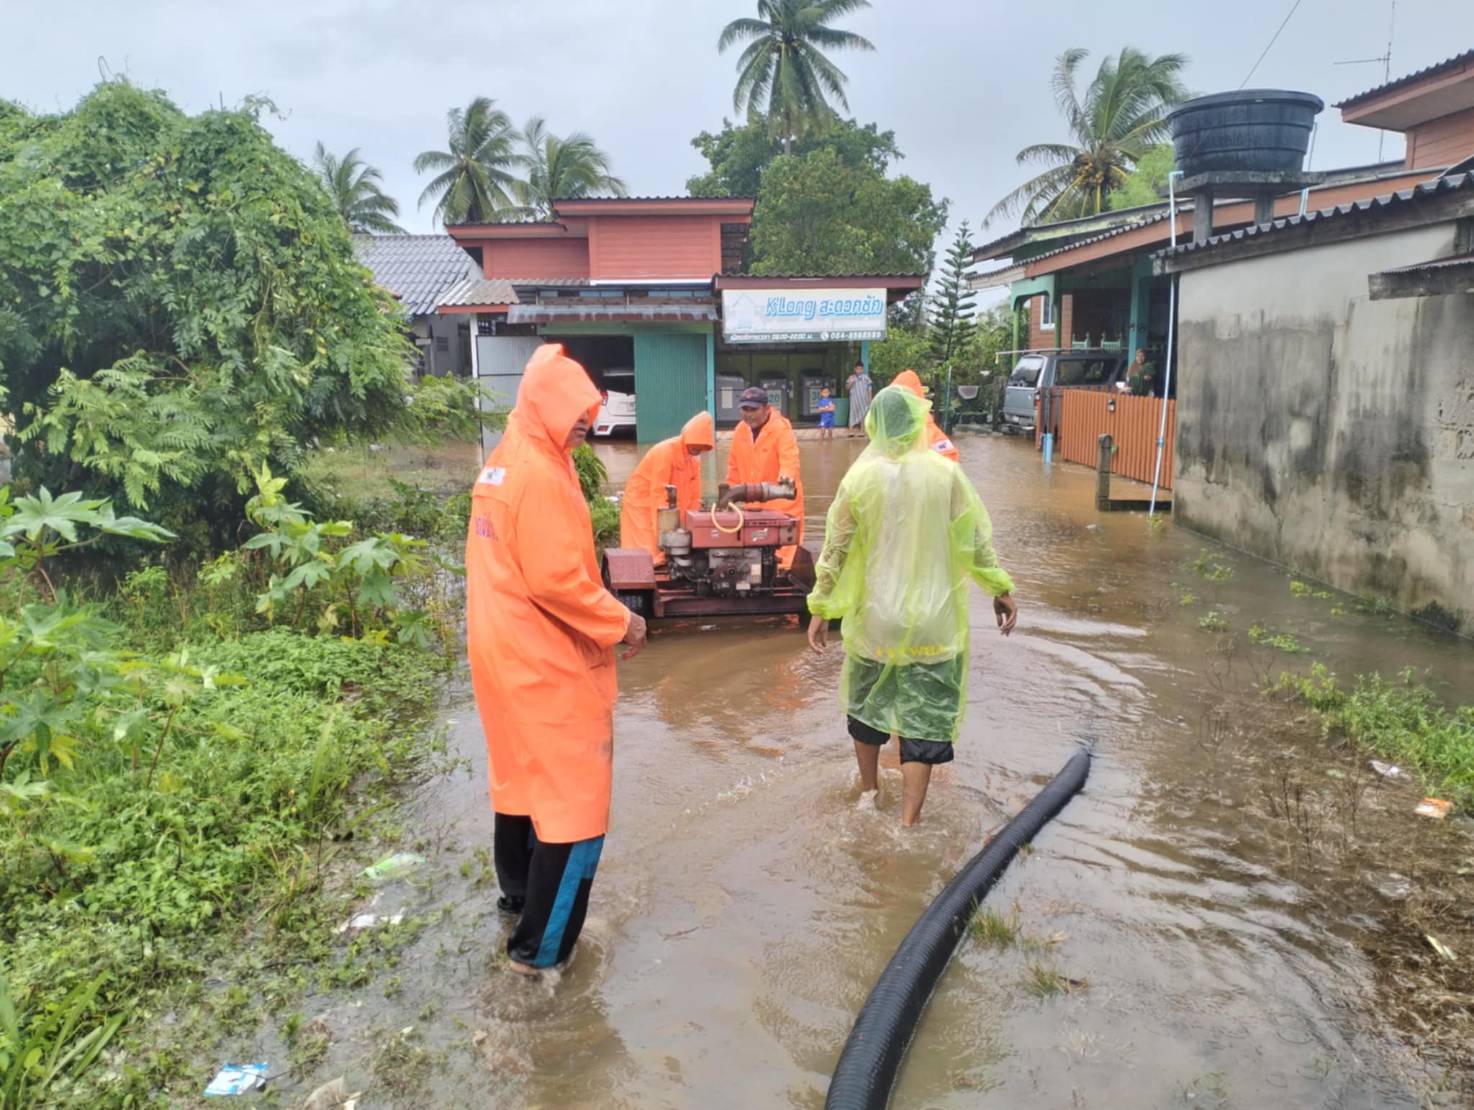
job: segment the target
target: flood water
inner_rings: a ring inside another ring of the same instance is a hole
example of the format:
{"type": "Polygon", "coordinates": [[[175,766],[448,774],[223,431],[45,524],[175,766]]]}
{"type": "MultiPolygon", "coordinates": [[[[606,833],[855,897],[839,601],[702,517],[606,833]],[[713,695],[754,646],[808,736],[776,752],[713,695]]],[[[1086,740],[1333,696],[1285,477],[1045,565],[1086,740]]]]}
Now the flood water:
{"type": "MultiPolygon", "coordinates": [[[[464,691],[449,709],[452,751],[470,764],[423,786],[406,827],[431,849],[431,865],[396,895],[413,911],[443,911],[403,954],[392,1000],[371,991],[332,1000],[335,1027],[409,1028],[438,1057],[433,1076],[395,1093],[369,1071],[368,1049],[333,1051],[321,1075],[359,1069],[368,1106],[818,1107],[853,1018],[897,944],[944,882],[1086,741],[1097,756],[1086,789],[1011,867],[986,904],[1016,917],[1026,944],[1002,951],[965,937],[910,1049],[893,1104],[902,1107],[1388,1107],[1462,1104],[1393,1019],[1368,940],[1381,927],[1378,860],[1346,850],[1344,828],[1286,829],[1271,800],[1291,776],[1326,797],[1361,761],[1319,751],[1311,723],[1253,691],[1270,673],[1320,660],[1340,674],[1414,667],[1454,700],[1474,700],[1474,653],[1467,644],[1334,598],[1292,597],[1286,573],[1139,514],[1096,514],[1093,472],[1059,463],[1049,470],[1025,441],[977,436],[960,440],[965,466],[992,513],[1000,557],[1018,583],[1019,631],[1002,640],[983,595],[974,593],[970,700],[954,763],[937,770],[921,828],[898,827],[899,768],[886,748],[880,808],[859,801],[851,746],[835,701],[840,651],[814,656],[795,626],[726,624],[662,634],[620,672],[613,818],[583,940],[567,972],[528,984],[496,965],[506,935],[483,864],[492,839],[479,723],[464,691]],[[1225,644],[1199,623],[1211,608],[1241,630],[1256,621],[1303,642],[1307,656],[1225,644]],[[1026,984],[1036,965],[1075,981],[1068,991],[1039,998],[1026,984]],[[1230,581],[1213,583],[1191,568],[1205,549],[1234,570],[1230,581]]],[[[1394,839],[1412,853],[1456,852],[1468,831],[1408,816],[1418,791],[1368,782],[1355,836],[1394,839]]],[[[803,444],[809,537],[817,539],[832,492],[860,443],[803,444]]],[[[601,446],[616,484],[635,462],[633,445],[601,446]]]]}

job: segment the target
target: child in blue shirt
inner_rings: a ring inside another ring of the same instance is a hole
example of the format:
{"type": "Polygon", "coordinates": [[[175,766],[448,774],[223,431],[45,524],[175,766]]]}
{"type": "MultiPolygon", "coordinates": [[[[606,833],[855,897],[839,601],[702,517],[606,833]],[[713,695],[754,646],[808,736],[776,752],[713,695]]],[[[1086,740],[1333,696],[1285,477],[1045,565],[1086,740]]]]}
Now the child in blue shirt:
{"type": "Polygon", "coordinates": [[[819,401],[816,410],[819,414],[820,442],[832,442],[835,423],[836,406],[831,394],[830,387],[822,387],[819,401]]]}

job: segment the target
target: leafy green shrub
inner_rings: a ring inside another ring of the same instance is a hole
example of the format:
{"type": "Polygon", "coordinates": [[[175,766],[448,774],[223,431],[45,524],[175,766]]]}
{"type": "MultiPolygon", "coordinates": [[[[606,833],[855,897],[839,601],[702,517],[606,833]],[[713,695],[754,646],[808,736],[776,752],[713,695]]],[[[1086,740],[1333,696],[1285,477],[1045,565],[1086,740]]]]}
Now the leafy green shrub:
{"type": "Polygon", "coordinates": [[[592,502],[601,494],[602,488],[608,479],[607,468],[589,444],[585,443],[575,449],[571,454],[585,500],[592,502]]]}
{"type": "Polygon", "coordinates": [[[146,565],[131,572],[106,604],[80,604],[54,585],[49,569],[58,557],[107,535],[159,542],[169,533],[79,494],[10,498],[7,486],[0,493],[0,937],[0,1107],[99,1103],[86,1072],[141,1002],[199,976],[203,965],[228,961],[246,923],[264,922],[270,939],[324,936],[322,885],[359,798],[411,773],[429,747],[421,725],[438,692],[446,654],[426,652],[439,631],[431,615],[407,603],[429,574],[406,536],[353,538],[308,519],[282,497],[280,482],[263,469],[252,512],[266,529],[246,546],[189,574],[146,565]],[[363,637],[312,635],[341,604],[363,637]],[[260,628],[275,612],[312,619],[260,628]]]}
{"type": "Polygon", "coordinates": [[[1350,690],[1344,689],[1329,670],[1317,662],[1307,675],[1282,674],[1275,690],[1298,698],[1318,714],[1325,737],[1343,739],[1377,755],[1418,769],[1463,810],[1474,809],[1474,704],[1447,710],[1430,688],[1418,682],[1410,669],[1391,679],[1375,674],[1357,676],[1350,690]]]}
{"type": "Polygon", "coordinates": [[[355,260],[348,229],[310,170],[276,144],[258,119],[265,101],[188,116],[159,93],[118,80],[101,83],[68,113],[31,116],[14,109],[0,133],[0,366],[6,371],[0,403],[19,431],[14,475],[26,487],[73,485],[81,471],[89,487],[150,514],[197,546],[227,546],[250,488],[248,475],[264,463],[290,474],[316,437],[425,435],[431,427],[474,428],[473,392],[463,382],[432,378],[411,384],[406,369],[414,356],[397,305],[355,260]]]}

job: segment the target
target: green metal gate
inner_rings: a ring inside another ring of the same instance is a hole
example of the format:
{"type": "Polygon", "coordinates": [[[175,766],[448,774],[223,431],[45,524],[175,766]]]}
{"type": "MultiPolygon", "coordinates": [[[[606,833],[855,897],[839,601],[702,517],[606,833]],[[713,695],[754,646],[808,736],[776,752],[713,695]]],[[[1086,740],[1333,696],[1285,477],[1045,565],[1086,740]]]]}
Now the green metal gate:
{"type": "Polygon", "coordinates": [[[641,442],[652,442],[676,435],[689,417],[708,408],[707,382],[708,336],[698,333],[637,333],[634,338],[637,439],[641,442]]]}

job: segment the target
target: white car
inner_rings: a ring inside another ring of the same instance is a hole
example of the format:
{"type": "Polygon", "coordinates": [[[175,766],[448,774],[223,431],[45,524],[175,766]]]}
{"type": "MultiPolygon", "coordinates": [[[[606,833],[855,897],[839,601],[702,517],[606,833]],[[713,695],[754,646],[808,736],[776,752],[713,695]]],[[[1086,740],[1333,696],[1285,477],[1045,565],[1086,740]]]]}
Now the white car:
{"type": "Polygon", "coordinates": [[[636,427],[636,399],[634,391],[634,373],[632,369],[611,369],[601,373],[601,391],[602,403],[592,430],[595,436],[605,437],[621,433],[634,434],[636,427]]]}

